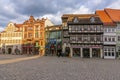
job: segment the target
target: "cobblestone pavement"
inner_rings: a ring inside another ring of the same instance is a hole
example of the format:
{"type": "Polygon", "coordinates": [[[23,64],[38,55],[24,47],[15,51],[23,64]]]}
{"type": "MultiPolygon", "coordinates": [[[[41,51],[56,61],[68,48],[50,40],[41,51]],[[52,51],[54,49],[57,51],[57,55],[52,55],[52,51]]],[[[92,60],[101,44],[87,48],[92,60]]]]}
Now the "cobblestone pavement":
{"type": "Polygon", "coordinates": [[[5,60],[9,59],[20,58],[27,57],[27,55],[17,55],[5,54],[0,54],[0,60],[5,60]]]}
{"type": "Polygon", "coordinates": [[[113,60],[95,59],[82,59],[77,57],[71,58],[62,57],[58,58],[58,57],[57,57],[46,56],[42,57],[35,59],[23,61],[9,64],[0,65],[0,80],[120,80],[120,61],[118,60],[113,60]]]}

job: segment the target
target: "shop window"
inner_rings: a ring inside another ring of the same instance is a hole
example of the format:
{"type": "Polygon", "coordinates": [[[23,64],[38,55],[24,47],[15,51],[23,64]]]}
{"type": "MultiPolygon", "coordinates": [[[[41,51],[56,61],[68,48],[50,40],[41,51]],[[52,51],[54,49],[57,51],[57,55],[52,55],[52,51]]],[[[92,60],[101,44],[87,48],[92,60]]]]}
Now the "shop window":
{"type": "Polygon", "coordinates": [[[114,56],[114,52],[112,52],[112,56],[114,56]]]}
{"type": "Polygon", "coordinates": [[[108,56],[111,56],[111,54],[112,53],[108,52],[108,56]]]}
{"type": "Polygon", "coordinates": [[[107,52],[105,52],[105,56],[107,56],[107,52]]]}

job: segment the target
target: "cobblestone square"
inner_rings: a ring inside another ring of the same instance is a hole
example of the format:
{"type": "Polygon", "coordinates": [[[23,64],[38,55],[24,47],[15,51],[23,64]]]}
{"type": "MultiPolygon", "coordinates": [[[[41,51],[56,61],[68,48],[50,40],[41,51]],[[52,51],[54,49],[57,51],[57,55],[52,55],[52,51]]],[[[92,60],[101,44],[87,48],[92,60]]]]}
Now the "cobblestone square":
{"type": "Polygon", "coordinates": [[[45,56],[38,58],[34,59],[17,62],[8,64],[4,64],[0,65],[0,80],[120,80],[120,61],[118,60],[112,60],[98,59],[94,59],[84,58],[82,59],[78,57],[69,58],[67,57],[61,57],[59,58],[55,56],[45,56]]]}

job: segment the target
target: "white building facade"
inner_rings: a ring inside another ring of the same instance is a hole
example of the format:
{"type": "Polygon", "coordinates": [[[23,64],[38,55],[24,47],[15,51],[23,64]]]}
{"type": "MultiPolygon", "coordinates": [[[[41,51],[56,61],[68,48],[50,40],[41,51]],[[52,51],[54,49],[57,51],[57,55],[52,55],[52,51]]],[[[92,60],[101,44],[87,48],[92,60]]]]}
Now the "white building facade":
{"type": "Polygon", "coordinates": [[[103,38],[104,36],[103,40],[104,38],[103,42],[104,40],[104,58],[107,59],[115,59],[116,57],[116,40],[117,42],[116,35],[116,26],[104,26],[104,33],[103,38]]]}

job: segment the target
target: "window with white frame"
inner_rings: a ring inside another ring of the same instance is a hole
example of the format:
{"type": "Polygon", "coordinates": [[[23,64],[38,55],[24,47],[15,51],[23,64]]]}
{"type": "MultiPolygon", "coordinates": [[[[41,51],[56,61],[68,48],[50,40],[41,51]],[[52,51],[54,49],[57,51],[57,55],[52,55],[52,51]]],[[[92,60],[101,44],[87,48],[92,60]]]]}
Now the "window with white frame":
{"type": "Polygon", "coordinates": [[[115,30],[116,29],[112,28],[112,32],[115,32],[115,30]]]}
{"type": "Polygon", "coordinates": [[[111,32],[111,28],[108,28],[108,32],[111,32]]]}
{"type": "Polygon", "coordinates": [[[109,46],[108,48],[104,48],[104,55],[107,56],[115,56],[115,48],[110,48],[109,46]]]}

